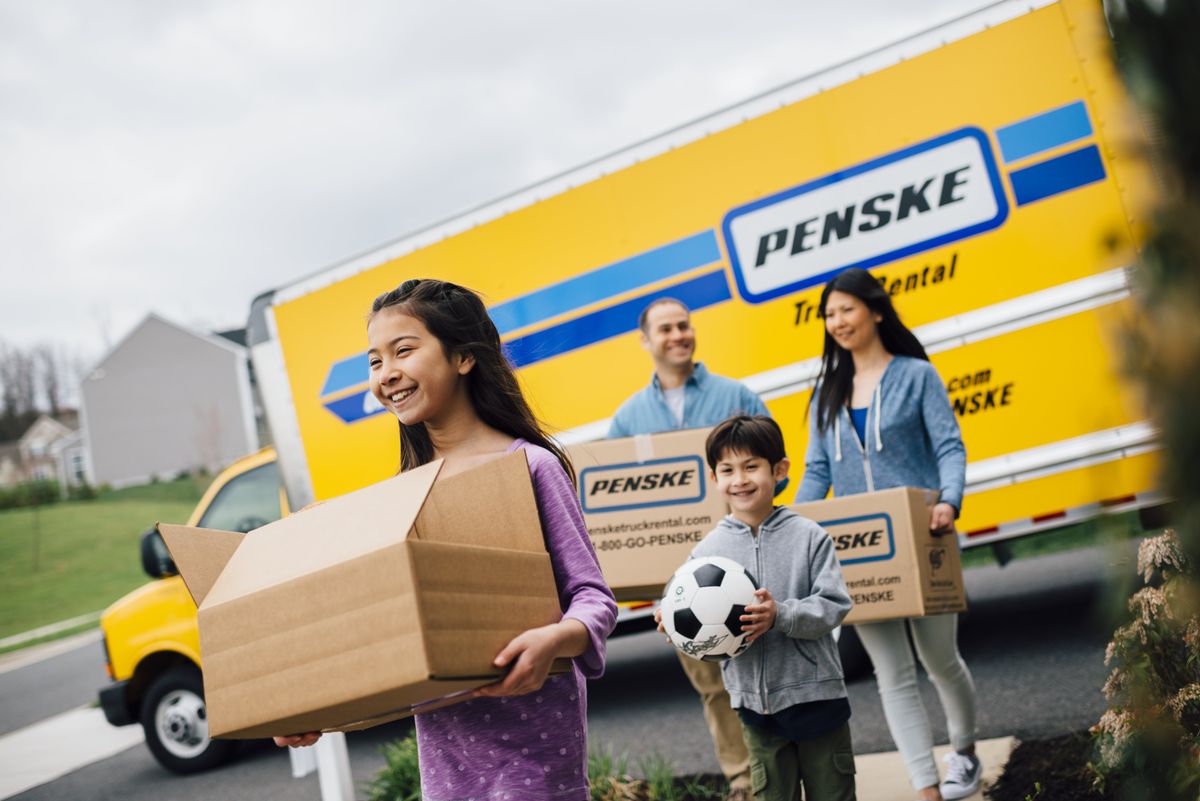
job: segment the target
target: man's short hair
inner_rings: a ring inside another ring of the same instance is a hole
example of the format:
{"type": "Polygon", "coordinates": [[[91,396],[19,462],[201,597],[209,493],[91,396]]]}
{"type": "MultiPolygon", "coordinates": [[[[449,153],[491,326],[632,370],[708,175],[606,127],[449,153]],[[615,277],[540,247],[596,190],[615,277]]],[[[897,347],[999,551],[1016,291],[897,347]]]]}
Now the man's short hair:
{"type": "Polygon", "coordinates": [[[648,315],[651,310],[656,307],[668,303],[678,305],[690,316],[690,310],[688,306],[680,300],[670,297],[662,297],[653,301],[643,308],[638,318],[638,327],[643,333],[647,333],[647,325],[648,315]]]}
{"type": "Polygon", "coordinates": [[[715,473],[716,464],[726,452],[743,453],[765,459],[772,467],[787,457],[781,428],[771,417],[760,415],[755,416],[737,415],[722,421],[710,433],[705,444],[707,463],[715,473]]]}

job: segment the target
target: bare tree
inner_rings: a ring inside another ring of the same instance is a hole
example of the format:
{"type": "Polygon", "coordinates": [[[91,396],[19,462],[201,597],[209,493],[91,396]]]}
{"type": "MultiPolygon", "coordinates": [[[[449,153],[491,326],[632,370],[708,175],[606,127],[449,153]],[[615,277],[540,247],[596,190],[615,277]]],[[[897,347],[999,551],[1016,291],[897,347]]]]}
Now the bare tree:
{"type": "Polygon", "coordinates": [[[63,394],[68,377],[66,373],[67,365],[65,350],[48,343],[44,343],[35,347],[32,353],[46,409],[51,416],[57,418],[63,408],[63,394]]]}
{"type": "Polygon", "coordinates": [[[78,387],[84,368],[82,358],[62,343],[42,343],[25,349],[0,341],[0,442],[19,438],[42,411],[57,417],[77,400],[78,387]]]}
{"type": "Polygon", "coordinates": [[[0,342],[0,441],[17,439],[37,417],[37,377],[33,356],[27,351],[0,342]]]}

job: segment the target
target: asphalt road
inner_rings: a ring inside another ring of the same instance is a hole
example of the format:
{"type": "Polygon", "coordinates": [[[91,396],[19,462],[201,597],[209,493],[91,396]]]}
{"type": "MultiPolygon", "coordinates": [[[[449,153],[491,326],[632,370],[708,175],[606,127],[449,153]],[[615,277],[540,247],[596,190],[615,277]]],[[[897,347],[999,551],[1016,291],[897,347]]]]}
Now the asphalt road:
{"type": "MultiPolygon", "coordinates": [[[[970,570],[967,579],[972,611],[962,619],[960,645],[978,687],[980,738],[1013,735],[1023,738],[1051,735],[1091,726],[1105,709],[1100,689],[1106,675],[1102,657],[1111,627],[1103,622],[1107,613],[1125,597],[1134,574],[1132,548],[1117,554],[1095,549],[1015,562],[1007,567],[970,570]]],[[[674,762],[679,773],[716,772],[715,763],[697,699],[692,695],[674,656],[658,634],[649,632],[611,641],[607,676],[589,686],[591,746],[626,753],[632,773],[643,759],[656,752],[674,762]]],[[[14,797],[22,800],[173,801],[173,799],[289,799],[289,801],[319,800],[316,776],[291,779],[286,753],[264,745],[250,744],[236,763],[215,772],[183,778],[164,773],[141,745],[14,797]]],[[[871,677],[850,683],[851,726],[857,753],[893,750],[871,677]]],[[[382,744],[409,731],[410,723],[398,723],[349,736],[353,775],[359,788],[384,764],[379,751],[382,744]]],[[[21,693],[8,685],[36,688],[39,684],[19,671],[0,674],[1,725],[8,725],[7,702],[21,693]]],[[[923,695],[939,742],[947,736],[934,689],[923,680],[923,695]]],[[[44,671],[64,676],[67,662],[44,664],[44,671]]],[[[98,686],[99,667],[94,663],[83,680],[98,686]]],[[[76,687],[78,680],[55,679],[55,687],[76,687]]],[[[82,649],[99,661],[98,645],[82,649]]],[[[67,696],[53,689],[54,708],[67,696]]]]}
{"type": "Polygon", "coordinates": [[[54,655],[31,664],[19,652],[0,658],[0,736],[96,700],[97,690],[106,680],[100,634],[94,631],[57,644],[49,649],[54,655]]]}

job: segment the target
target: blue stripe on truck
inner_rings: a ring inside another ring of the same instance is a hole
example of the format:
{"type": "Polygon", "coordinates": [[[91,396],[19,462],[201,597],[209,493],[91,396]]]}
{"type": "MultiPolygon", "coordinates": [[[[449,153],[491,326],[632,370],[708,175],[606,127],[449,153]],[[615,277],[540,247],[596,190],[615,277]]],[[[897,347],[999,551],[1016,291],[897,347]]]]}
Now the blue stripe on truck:
{"type": "MultiPolygon", "coordinates": [[[[496,305],[488,310],[501,335],[685,272],[717,262],[721,257],[714,230],[708,230],[496,305]]],[[[364,352],[340,360],[332,365],[320,393],[323,397],[366,383],[369,379],[369,366],[364,352]]],[[[542,348],[542,341],[534,334],[530,342],[542,348]]]]}
{"type": "MultiPolygon", "coordinates": [[[[724,269],[719,269],[669,287],[643,294],[612,306],[528,335],[510,340],[503,346],[514,367],[518,369],[637,329],[637,317],[646,305],[660,298],[671,297],[684,302],[694,311],[729,300],[732,296],[724,269]]],[[[322,390],[322,396],[365,384],[369,379],[369,369],[365,352],[341,360],[334,364],[322,390]]],[[[349,424],[382,411],[375,403],[367,410],[369,392],[363,389],[344,397],[322,401],[325,408],[349,424]]]]}
{"type": "Polygon", "coordinates": [[[1098,148],[1094,144],[1083,148],[1031,166],[1012,172],[1010,178],[1017,205],[1021,206],[1092,183],[1103,180],[1106,174],[1098,148]]]}
{"type": "Polygon", "coordinates": [[[714,231],[709,230],[591,271],[496,305],[488,312],[502,335],[667,278],[717,262],[721,257],[714,231]]]}
{"type": "Polygon", "coordinates": [[[1093,131],[1084,102],[1076,101],[1068,105],[1039,114],[997,129],[996,135],[1004,161],[1009,163],[1092,135],[1093,131]]]}
{"type": "Polygon", "coordinates": [[[521,368],[637,329],[637,317],[646,305],[660,298],[671,297],[686,303],[693,311],[731,299],[731,294],[724,270],[719,269],[670,287],[644,294],[615,305],[510,341],[504,345],[514,368],[521,368]]]}

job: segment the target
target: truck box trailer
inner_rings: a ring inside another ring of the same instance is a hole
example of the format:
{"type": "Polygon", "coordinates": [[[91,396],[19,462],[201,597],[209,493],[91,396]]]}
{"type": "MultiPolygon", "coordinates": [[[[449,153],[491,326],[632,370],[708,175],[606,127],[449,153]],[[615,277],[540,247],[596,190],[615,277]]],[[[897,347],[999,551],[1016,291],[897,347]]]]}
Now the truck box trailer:
{"type": "Polygon", "coordinates": [[[968,455],[966,497],[959,524],[963,546],[994,542],[1116,510],[1155,504],[1156,434],[1120,375],[1118,331],[1131,310],[1129,280],[1154,183],[1137,156],[1142,140],[1109,59],[1110,39],[1100,7],[1089,0],[1001,2],[857,59],[843,63],[330,267],[256,299],[249,326],[253,362],[292,506],[341,494],[393,475],[399,462],[396,426],[368,393],[364,318],[372,298],[411,277],[443,277],[482,293],[535,410],[567,445],[603,437],[616,406],[650,377],[636,328],[637,312],[657,297],[674,296],[692,307],[700,357],[712,371],[740,379],[760,394],[784,430],[793,462],[802,463],[807,439],[806,411],[819,364],[823,325],[816,308],[823,283],[851,265],[871,269],[931,354],[959,418],[968,455]]]}

